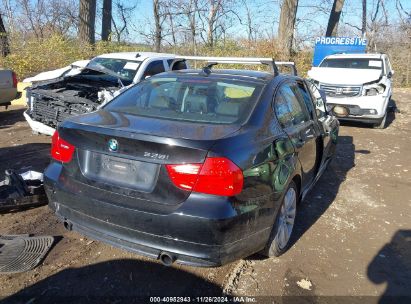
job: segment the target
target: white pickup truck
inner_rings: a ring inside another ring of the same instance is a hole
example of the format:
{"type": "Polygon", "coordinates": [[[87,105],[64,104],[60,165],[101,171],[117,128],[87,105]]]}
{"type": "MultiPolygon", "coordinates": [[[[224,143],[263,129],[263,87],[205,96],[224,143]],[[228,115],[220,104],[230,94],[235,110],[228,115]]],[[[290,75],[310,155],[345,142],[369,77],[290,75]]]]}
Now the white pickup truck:
{"type": "Polygon", "coordinates": [[[328,110],[333,111],[340,120],[348,120],[369,123],[378,128],[384,128],[386,124],[387,112],[388,105],[392,94],[392,77],[394,73],[391,66],[388,56],[385,54],[336,54],[325,57],[318,67],[313,67],[308,73],[308,77],[324,91],[327,96],[327,104],[328,110]]]}
{"type": "MultiPolygon", "coordinates": [[[[173,54],[168,54],[144,52],[129,52],[127,53],[114,53],[97,56],[88,62],[84,61],[79,62],[81,66],[74,65],[65,68],[40,74],[24,81],[34,82],[32,86],[28,88],[26,94],[28,109],[24,115],[34,133],[52,135],[59,123],[68,117],[93,111],[133,85],[148,77],[168,70],[175,57],[173,54]]],[[[172,69],[182,69],[186,68],[185,62],[181,62],[172,69]]]]}
{"type": "Polygon", "coordinates": [[[4,69],[0,69],[0,106],[4,106],[6,107],[10,105],[12,100],[19,97],[19,94],[17,90],[17,78],[16,74],[12,70],[4,69]]]}

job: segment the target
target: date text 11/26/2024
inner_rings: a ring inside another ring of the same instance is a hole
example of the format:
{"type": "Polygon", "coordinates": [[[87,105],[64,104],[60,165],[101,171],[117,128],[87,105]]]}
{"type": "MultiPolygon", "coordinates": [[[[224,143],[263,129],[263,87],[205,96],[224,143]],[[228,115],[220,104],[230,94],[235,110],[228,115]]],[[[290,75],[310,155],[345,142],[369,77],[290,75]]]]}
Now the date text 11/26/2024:
{"type": "Polygon", "coordinates": [[[257,299],[253,297],[243,296],[238,296],[230,297],[226,296],[212,297],[208,296],[202,297],[201,296],[197,297],[190,297],[150,297],[150,303],[257,303],[257,299]]]}

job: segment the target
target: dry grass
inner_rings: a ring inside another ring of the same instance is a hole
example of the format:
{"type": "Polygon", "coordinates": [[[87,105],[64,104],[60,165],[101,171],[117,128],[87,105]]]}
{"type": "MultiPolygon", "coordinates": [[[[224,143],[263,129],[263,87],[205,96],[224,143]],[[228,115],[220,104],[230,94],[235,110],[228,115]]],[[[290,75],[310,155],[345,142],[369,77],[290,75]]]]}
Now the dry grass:
{"type": "MultiPolygon", "coordinates": [[[[114,52],[137,51],[153,51],[147,46],[110,42],[99,42],[93,47],[89,45],[82,45],[75,39],[70,39],[55,35],[41,41],[34,39],[24,39],[21,37],[13,37],[10,39],[11,43],[11,54],[4,58],[0,58],[0,66],[13,69],[17,74],[20,80],[35,75],[40,72],[60,68],[78,60],[91,58],[99,54],[114,52]]],[[[291,60],[295,62],[300,75],[304,77],[311,66],[312,56],[312,50],[300,51],[292,56],[292,58],[284,58],[275,40],[261,40],[251,43],[245,40],[234,41],[230,40],[212,49],[201,46],[197,48],[197,55],[212,56],[264,57],[270,57],[279,60],[291,60]]],[[[395,85],[398,87],[405,87],[410,86],[409,53],[406,48],[392,48],[388,47],[385,51],[390,55],[395,73],[395,85]]],[[[193,49],[185,47],[170,47],[163,50],[165,52],[175,53],[183,55],[194,55],[193,49]]],[[[261,66],[256,66],[255,69],[261,69],[261,66]]]]}

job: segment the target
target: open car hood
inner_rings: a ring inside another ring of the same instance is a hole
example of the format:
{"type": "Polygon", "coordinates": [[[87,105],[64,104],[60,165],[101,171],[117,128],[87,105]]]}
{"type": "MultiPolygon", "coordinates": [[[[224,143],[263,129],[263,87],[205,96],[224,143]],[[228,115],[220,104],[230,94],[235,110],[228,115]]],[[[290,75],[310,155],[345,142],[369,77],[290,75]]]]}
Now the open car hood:
{"type": "Polygon", "coordinates": [[[308,71],[308,76],[313,79],[321,83],[341,85],[361,85],[365,83],[376,81],[381,77],[381,70],[371,69],[358,69],[340,68],[336,68],[314,67],[308,71]]]}
{"type": "Polygon", "coordinates": [[[81,73],[82,69],[89,63],[89,60],[81,60],[75,62],[68,66],[59,69],[43,72],[36,75],[35,76],[24,79],[23,82],[29,82],[27,83],[34,82],[43,81],[55,79],[64,76],[73,76],[78,74],[81,73]]]}
{"type": "Polygon", "coordinates": [[[122,77],[113,71],[110,70],[100,65],[94,65],[92,66],[88,65],[84,67],[83,67],[81,72],[80,74],[84,72],[91,71],[100,73],[108,75],[123,81],[129,82],[130,80],[126,78],[122,77]]]}

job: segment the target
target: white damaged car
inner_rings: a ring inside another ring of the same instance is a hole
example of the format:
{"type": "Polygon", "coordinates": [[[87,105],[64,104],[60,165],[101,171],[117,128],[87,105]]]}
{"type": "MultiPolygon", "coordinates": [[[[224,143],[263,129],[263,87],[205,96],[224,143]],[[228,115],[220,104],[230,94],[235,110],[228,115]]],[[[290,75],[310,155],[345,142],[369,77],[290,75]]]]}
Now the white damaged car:
{"type": "Polygon", "coordinates": [[[318,67],[313,67],[308,73],[308,77],[325,92],[327,99],[327,108],[331,111],[341,120],[348,120],[369,123],[378,128],[384,128],[386,124],[387,110],[392,94],[392,77],[394,73],[391,66],[388,56],[385,54],[336,54],[325,57],[318,67]]]}
{"type": "MultiPolygon", "coordinates": [[[[94,111],[133,85],[150,76],[169,70],[176,55],[170,54],[143,52],[130,52],[126,53],[115,53],[100,55],[89,61],[81,61],[70,66],[56,70],[42,73],[32,78],[26,79],[27,82],[33,82],[32,86],[26,89],[26,96],[28,109],[24,114],[25,118],[34,132],[49,135],[53,134],[58,124],[68,117],[94,111]]],[[[186,68],[185,62],[181,62],[172,69],[182,69],[186,68]]]]}

